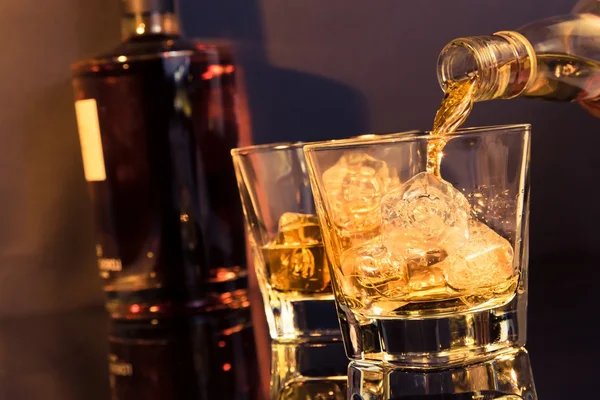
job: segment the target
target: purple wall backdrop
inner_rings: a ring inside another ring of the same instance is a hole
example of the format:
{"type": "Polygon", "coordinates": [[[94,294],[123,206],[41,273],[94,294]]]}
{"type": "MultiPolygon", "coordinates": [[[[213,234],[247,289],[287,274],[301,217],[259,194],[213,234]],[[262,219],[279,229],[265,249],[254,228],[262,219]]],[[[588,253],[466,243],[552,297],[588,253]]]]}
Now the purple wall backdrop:
{"type": "MultiPolygon", "coordinates": [[[[300,1],[254,0],[223,0],[214,2],[181,0],[181,8],[185,31],[189,36],[230,38],[238,43],[238,58],[245,71],[252,115],[255,141],[260,143],[285,140],[311,140],[344,137],[363,132],[385,132],[429,128],[442,95],[436,79],[436,60],[441,48],[452,39],[461,36],[488,34],[499,30],[516,28],[530,21],[549,16],[568,13],[575,2],[563,0],[457,0],[444,2],[438,0],[406,1],[310,0],[300,1]]],[[[469,126],[514,123],[531,123],[533,127],[531,252],[534,257],[546,257],[558,252],[572,252],[580,258],[593,251],[598,236],[595,232],[600,221],[600,208],[591,204],[589,188],[600,169],[594,162],[600,142],[600,123],[574,104],[558,104],[527,100],[512,100],[478,104],[468,122],[469,126]]]]}

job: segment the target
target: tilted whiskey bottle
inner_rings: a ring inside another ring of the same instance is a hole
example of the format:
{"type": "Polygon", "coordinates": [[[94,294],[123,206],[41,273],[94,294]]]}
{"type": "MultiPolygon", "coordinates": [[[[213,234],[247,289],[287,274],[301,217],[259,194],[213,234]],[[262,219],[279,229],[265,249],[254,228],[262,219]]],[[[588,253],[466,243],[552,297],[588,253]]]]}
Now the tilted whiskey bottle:
{"type": "Polygon", "coordinates": [[[476,81],[473,97],[474,102],[493,99],[508,99],[516,97],[539,98],[549,100],[578,102],[595,116],[600,117],[600,6],[598,1],[585,0],[577,4],[572,14],[553,17],[533,22],[515,31],[503,31],[487,36],[478,36],[455,39],[442,50],[438,60],[438,79],[443,89],[451,82],[473,77],[476,81]]]}
{"type": "Polygon", "coordinates": [[[236,67],[227,46],[188,41],[180,34],[173,0],[122,0],[123,42],[111,52],[73,64],[75,102],[85,173],[95,213],[96,249],[100,274],[103,279],[108,308],[113,317],[130,318],[184,312],[248,306],[246,295],[247,280],[243,218],[229,150],[250,141],[249,133],[241,123],[244,109],[238,104],[242,95],[236,85],[236,67]]]}

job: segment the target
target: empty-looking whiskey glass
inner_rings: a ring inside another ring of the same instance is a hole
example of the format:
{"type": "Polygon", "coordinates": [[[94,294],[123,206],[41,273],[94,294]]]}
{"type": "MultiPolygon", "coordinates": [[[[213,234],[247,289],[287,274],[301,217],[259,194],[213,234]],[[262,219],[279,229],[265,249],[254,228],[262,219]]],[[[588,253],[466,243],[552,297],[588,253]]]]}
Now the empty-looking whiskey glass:
{"type": "Polygon", "coordinates": [[[340,143],[318,143],[304,146],[325,244],[332,269],[332,283],[338,305],[340,323],[347,354],[351,359],[381,365],[423,368],[437,368],[477,361],[513,346],[522,346],[525,342],[527,272],[528,170],[530,130],[528,124],[462,130],[453,136],[438,136],[427,134],[340,143]],[[441,168],[429,169],[428,158],[431,148],[442,149],[441,168]]]}
{"type": "Polygon", "coordinates": [[[266,315],[272,339],[280,341],[315,340],[340,340],[340,335],[331,285],[330,273],[318,222],[301,144],[279,144],[261,145],[235,149],[232,153],[256,271],[265,306],[266,315]]]}

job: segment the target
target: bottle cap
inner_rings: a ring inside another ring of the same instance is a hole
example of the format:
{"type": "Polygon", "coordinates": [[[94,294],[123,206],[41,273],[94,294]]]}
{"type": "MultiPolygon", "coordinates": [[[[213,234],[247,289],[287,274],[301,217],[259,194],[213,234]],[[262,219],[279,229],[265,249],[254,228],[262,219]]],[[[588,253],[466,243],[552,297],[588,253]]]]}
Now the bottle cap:
{"type": "Polygon", "coordinates": [[[128,15],[139,14],[162,13],[175,13],[175,0],[122,0],[122,9],[124,14],[128,15]]]}

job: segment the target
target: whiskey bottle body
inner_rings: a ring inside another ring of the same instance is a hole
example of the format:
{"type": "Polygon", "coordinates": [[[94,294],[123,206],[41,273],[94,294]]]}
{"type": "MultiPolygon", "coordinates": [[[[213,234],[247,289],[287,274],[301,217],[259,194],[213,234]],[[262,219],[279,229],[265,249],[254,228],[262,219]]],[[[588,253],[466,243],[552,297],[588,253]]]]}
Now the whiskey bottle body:
{"type": "Polygon", "coordinates": [[[94,209],[99,273],[103,280],[109,310],[114,317],[130,317],[174,312],[174,308],[197,309],[220,307],[221,293],[237,292],[241,302],[245,301],[246,276],[244,230],[229,149],[239,146],[240,137],[235,70],[229,49],[223,46],[203,45],[184,40],[178,35],[158,34],[133,36],[108,55],[80,62],[73,66],[76,106],[85,172],[94,209]]]}

